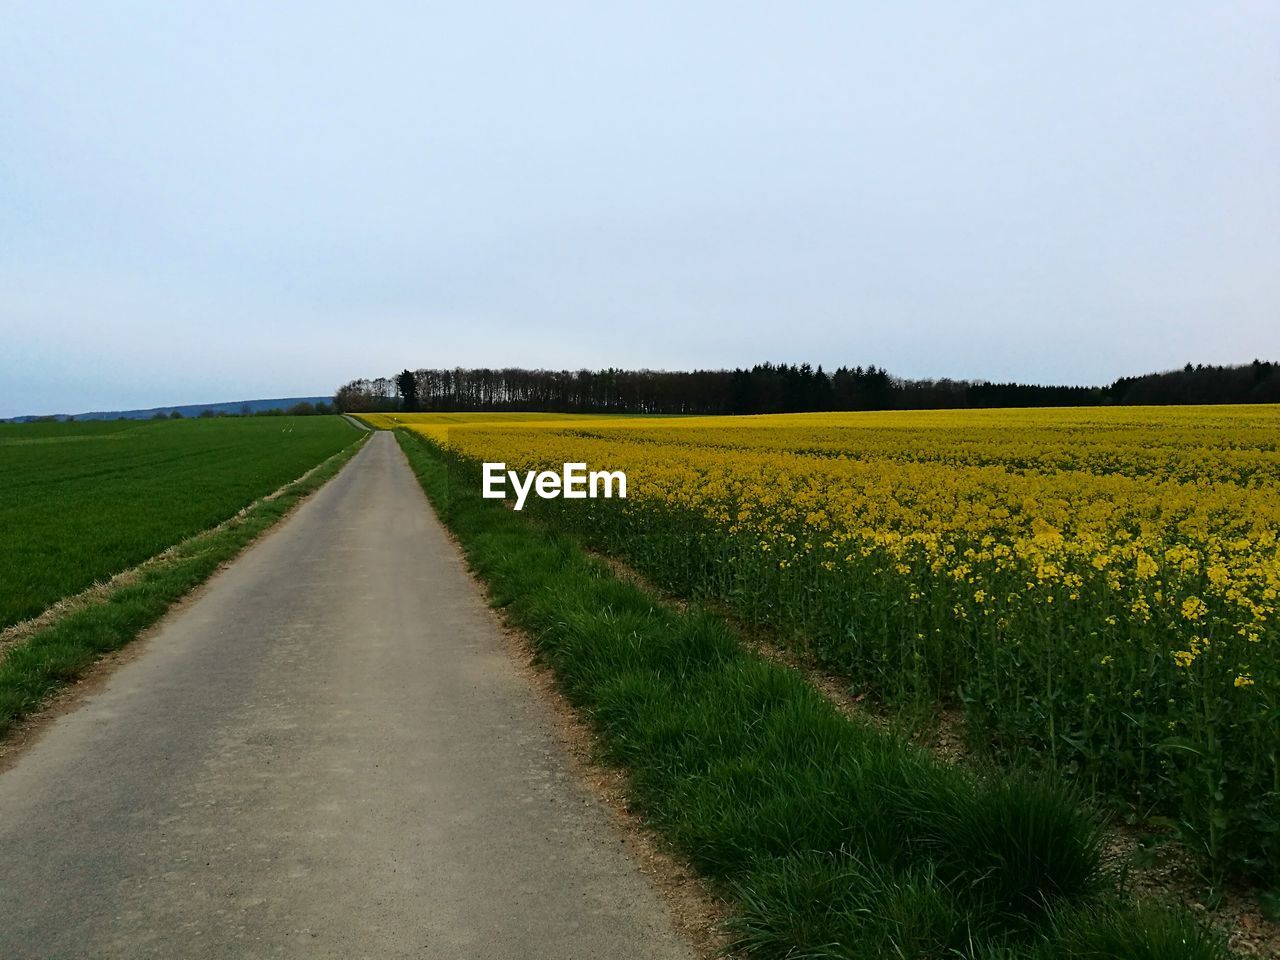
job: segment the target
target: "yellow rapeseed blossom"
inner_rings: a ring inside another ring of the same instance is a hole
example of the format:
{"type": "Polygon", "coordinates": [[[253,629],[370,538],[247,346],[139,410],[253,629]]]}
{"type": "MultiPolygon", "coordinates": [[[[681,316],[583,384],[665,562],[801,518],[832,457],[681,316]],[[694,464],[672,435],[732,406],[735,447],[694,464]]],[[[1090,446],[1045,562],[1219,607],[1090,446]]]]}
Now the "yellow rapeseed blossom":
{"type": "Polygon", "coordinates": [[[1181,614],[1184,619],[1189,620],[1198,620],[1205,616],[1208,612],[1208,607],[1200,598],[1192,596],[1184,600],[1181,606],[1181,614]]]}
{"type": "Polygon", "coordinates": [[[628,472],[631,502],[705,518],[732,536],[749,536],[780,570],[805,560],[826,573],[873,567],[912,586],[944,577],[968,589],[942,609],[992,604],[990,584],[1024,573],[1027,585],[994,607],[1004,617],[1013,606],[1065,623],[1080,602],[1100,615],[1099,628],[1119,637],[1141,626],[1164,632],[1167,651],[1190,650],[1188,634],[1236,633],[1252,642],[1274,635],[1280,582],[1280,419],[1274,407],[1211,407],[774,415],[744,417],[622,418],[536,414],[365,414],[377,426],[406,425],[468,457],[505,460],[511,468],[533,469],[575,460],[628,472]]]}

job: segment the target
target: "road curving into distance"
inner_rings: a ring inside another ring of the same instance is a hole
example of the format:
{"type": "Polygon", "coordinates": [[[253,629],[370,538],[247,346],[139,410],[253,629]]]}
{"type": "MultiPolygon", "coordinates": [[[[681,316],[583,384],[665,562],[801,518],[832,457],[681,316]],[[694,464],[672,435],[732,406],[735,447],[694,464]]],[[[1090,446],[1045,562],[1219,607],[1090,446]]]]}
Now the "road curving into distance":
{"type": "Polygon", "coordinates": [[[662,900],[629,857],[607,813],[573,777],[549,713],[505,651],[502,638],[390,433],[377,433],[339,476],[160,624],[132,658],[78,708],[54,720],[0,777],[0,948],[3,958],[87,957],[598,958],[690,958],[662,900]]]}

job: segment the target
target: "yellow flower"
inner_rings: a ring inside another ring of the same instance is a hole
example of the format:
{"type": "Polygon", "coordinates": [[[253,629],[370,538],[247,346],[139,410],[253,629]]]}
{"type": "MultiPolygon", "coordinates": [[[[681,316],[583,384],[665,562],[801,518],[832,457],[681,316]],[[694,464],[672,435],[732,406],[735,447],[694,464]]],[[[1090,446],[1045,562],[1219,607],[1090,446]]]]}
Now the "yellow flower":
{"type": "Polygon", "coordinates": [[[1137,560],[1137,577],[1141,580],[1147,580],[1156,575],[1158,569],[1156,563],[1150,556],[1145,553],[1139,553],[1137,560]]]}
{"type": "Polygon", "coordinates": [[[1204,601],[1194,596],[1186,599],[1181,606],[1181,614],[1184,619],[1191,621],[1200,619],[1208,612],[1208,608],[1204,601]]]}
{"type": "Polygon", "coordinates": [[[1235,676],[1234,685],[1237,689],[1254,685],[1254,681],[1248,673],[1235,676]]]}

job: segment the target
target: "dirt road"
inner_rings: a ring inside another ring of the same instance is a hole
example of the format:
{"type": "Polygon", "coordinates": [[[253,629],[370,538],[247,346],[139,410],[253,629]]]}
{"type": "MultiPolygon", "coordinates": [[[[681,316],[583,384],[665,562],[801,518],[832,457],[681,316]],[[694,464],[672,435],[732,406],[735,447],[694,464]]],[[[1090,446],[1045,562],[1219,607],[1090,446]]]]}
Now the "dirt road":
{"type": "Polygon", "coordinates": [[[551,715],[504,651],[501,637],[389,433],[377,434],[335,480],[168,619],[97,693],[59,719],[0,777],[0,957],[593,958],[689,958],[661,899],[631,861],[607,813],[574,781],[552,728],[551,715]]]}

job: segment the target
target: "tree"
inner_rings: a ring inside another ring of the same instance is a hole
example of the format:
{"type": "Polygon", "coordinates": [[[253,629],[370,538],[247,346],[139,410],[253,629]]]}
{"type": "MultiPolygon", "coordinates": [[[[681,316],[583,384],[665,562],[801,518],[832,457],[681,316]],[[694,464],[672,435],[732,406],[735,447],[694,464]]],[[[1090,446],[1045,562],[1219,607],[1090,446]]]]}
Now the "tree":
{"type": "Polygon", "coordinates": [[[414,373],[407,369],[405,369],[395,377],[396,388],[401,398],[403,411],[416,411],[418,408],[417,379],[414,373]]]}

